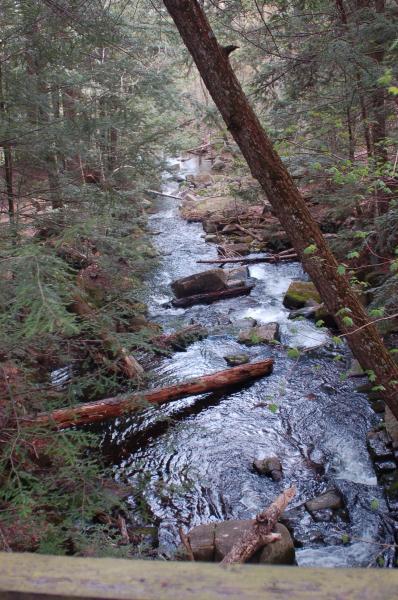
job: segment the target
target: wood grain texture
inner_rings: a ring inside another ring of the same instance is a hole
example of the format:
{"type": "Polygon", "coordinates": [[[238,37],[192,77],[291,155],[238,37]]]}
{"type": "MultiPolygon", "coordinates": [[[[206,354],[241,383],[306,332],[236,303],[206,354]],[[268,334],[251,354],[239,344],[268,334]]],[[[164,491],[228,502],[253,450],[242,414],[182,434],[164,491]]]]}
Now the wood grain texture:
{"type": "Polygon", "coordinates": [[[308,569],[292,567],[273,567],[250,565],[243,565],[223,568],[215,564],[84,558],[49,556],[33,554],[0,554],[0,599],[5,600],[59,600],[64,599],[165,600],[291,600],[395,600],[398,596],[398,570],[376,569],[308,569]]]}

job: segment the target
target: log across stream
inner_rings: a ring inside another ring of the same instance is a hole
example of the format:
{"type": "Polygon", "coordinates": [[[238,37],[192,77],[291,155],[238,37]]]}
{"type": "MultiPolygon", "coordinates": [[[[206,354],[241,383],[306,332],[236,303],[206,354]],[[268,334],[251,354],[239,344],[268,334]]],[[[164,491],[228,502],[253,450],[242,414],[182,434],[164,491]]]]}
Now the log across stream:
{"type": "MultiPolygon", "coordinates": [[[[153,237],[163,258],[146,283],[143,299],[149,306],[152,319],[161,324],[167,334],[195,322],[209,329],[209,336],[163,360],[154,370],[153,388],[174,385],[192,378],[221,371],[227,367],[225,355],[246,353],[251,362],[274,358],[274,373],[242,388],[186,398],[110,422],[103,426],[103,450],[113,466],[115,478],[127,484],[132,491],[130,501],[132,515],[142,524],[153,523],[157,526],[160,548],[165,555],[172,556],[179,541],[179,527],[188,528],[214,520],[251,518],[287,487],[295,485],[296,493],[292,506],[298,508],[290,515],[298,565],[311,566],[373,566],[381,553],[388,563],[392,555],[383,545],[393,542],[386,515],[388,511],[383,490],[379,485],[366,445],[366,433],[379,422],[366,397],[355,390],[361,379],[340,379],[350,366],[351,356],[345,347],[337,349],[328,344],[329,334],[307,321],[288,321],[288,312],[282,305],[283,294],[293,279],[306,279],[299,263],[253,264],[248,267],[257,284],[249,295],[223,300],[210,305],[196,305],[188,308],[164,307],[172,298],[170,284],[173,280],[215,266],[201,261],[217,259],[216,247],[204,241],[200,223],[187,223],[179,217],[178,201],[170,196],[153,200],[158,212],[150,217],[151,229],[162,234],[153,237]],[[282,345],[307,348],[299,360],[288,358],[286,349],[265,345],[243,346],[236,341],[239,322],[244,317],[255,318],[258,323],[279,322],[282,345]],[[331,488],[335,489],[342,498],[342,509],[313,515],[302,504],[331,488]],[[252,467],[253,460],[275,455],[282,461],[283,480],[279,482],[257,473],[252,467]]],[[[182,175],[211,168],[207,161],[195,157],[180,164],[182,175]]],[[[164,190],[171,196],[177,195],[178,186],[170,181],[164,190]]]]}

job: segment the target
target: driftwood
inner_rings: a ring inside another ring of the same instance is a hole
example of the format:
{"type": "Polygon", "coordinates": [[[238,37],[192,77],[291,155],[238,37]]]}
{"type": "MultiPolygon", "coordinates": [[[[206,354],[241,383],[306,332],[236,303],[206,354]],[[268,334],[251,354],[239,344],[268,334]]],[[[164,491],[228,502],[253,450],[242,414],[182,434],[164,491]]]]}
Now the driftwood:
{"type": "Polygon", "coordinates": [[[258,235],[236,223],[234,225],[236,229],[250,236],[260,242],[262,242],[264,241],[262,237],[258,235]]]}
{"type": "Polygon", "coordinates": [[[228,554],[223,559],[220,564],[245,563],[262,547],[267,544],[280,539],[279,534],[271,533],[281,515],[284,511],[287,505],[293,498],[296,492],[295,488],[291,487],[278,496],[276,500],[266,509],[256,516],[251,527],[232,548],[228,554]]]}
{"type": "Polygon", "coordinates": [[[159,191],[147,189],[146,192],[152,194],[166,197],[174,199],[181,200],[181,197],[173,195],[159,191]]]}
{"type": "Polygon", "coordinates": [[[173,299],[171,303],[175,307],[185,308],[197,304],[209,304],[218,300],[249,294],[255,284],[249,284],[244,286],[234,287],[223,290],[189,296],[185,298],[173,299]]]}
{"type": "Polygon", "coordinates": [[[60,409],[46,413],[40,413],[36,416],[26,417],[21,420],[25,425],[48,426],[60,429],[78,425],[84,425],[119,417],[143,408],[149,404],[159,405],[189,396],[215,391],[246,382],[271,373],[274,361],[270,358],[256,363],[242,365],[208,375],[202,376],[190,381],[172,386],[121,396],[105,399],[68,408],[60,409]]]}
{"type": "Polygon", "coordinates": [[[194,324],[181,329],[171,334],[163,334],[155,337],[150,341],[155,345],[154,349],[156,352],[157,348],[166,350],[171,348],[175,350],[183,350],[191,343],[199,339],[203,339],[209,335],[207,329],[200,325],[194,324]]]}
{"type": "Polygon", "coordinates": [[[279,254],[262,257],[248,257],[214,259],[202,260],[198,260],[197,263],[208,264],[217,264],[238,263],[247,264],[270,263],[276,263],[281,261],[290,260],[297,260],[297,253],[292,253],[290,254],[285,254],[283,255],[279,254]]]}

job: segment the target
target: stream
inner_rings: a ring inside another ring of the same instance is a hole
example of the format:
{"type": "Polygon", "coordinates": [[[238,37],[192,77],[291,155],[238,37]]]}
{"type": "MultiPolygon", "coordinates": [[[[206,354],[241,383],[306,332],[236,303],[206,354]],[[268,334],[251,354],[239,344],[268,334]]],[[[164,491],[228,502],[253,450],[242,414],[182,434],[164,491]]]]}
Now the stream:
{"type": "MultiPolygon", "coordinates": [[[[247,353],[252,361],[273,357],[276,365],[271,375],[229,392],[195,396],[109,423],[103,431],[103,447],[112,458],[115,478],[140,491],[141,501],[134,494],[129,501],[133,517],[145,524],[145,513],[157,523],[160,551],[171,558],[179,542],[178,527],[188,528],[211,521],[251,518],[270,503],[283,489],[295,484],[297,491],[293,508],[331,488],[337,489],[344,500],[344,510],[317,520],[302,508],[295,511],[294,535],[297,565],[345,567],[391,564],[393,553],[382,546],[394,542],[383,490],[378,483],[366,445],[366,433],[381,420],[372,410],[366,396],[355,391],[362,379],[339,380],[349,367],[352,357],[345,346],[335,347],[327,330],[316,328],[312,321],[288,321],[289,312],[282,304],[283,295],[292,280],[307,279],[299,263],[259,264],[250,267],[250,274],[257,284],[250,295],[184,309],[165,308],[164,304],[172,297],[170,282],[207,268],[196,260],[217,258],[216,245],[204,242],[201,223],[188,223],[179,217],[178,200],[161,197],[153,202],[157,212],[149,217],[154,242],[161,258],[146,282],[144,299],[149,308],[149,318],[159,323],[167,333],[194,322],[210,328],[211,336],[155,363],[152,380],[152,387],[167,385],[227,368],[224,355],[247,353]],[[258,323],[279,322],[282,344],[307,349],[298,360],[288,359],[286,351],[275,346],[261,345],[246,347],[237,342],[236,320],[252,316],[258,323]],[[253,459],[277,455],[283,464],[283,481],[277,482],[255,472],[252,467],[253,459]]],[[[210,162],[194,158],[180,162],[182,176],[210,169],[210,162]]],[[[178,192],[178,184],[168,179],[163,190],[171,194],[178,192]]]]}

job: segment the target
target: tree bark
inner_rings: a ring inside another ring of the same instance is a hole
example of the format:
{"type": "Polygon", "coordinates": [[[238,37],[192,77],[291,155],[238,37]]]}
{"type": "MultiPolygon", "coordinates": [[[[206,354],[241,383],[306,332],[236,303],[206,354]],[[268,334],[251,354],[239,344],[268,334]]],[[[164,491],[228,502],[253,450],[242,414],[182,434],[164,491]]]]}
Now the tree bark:
{"type": "Polygon", "coordinates": [[[230,132],[239,146],[250,168],[252,175],[259,181],[305,268],[318,290],[329,312],[334,315],[342,332],[348,334],[347,339],[350,347],[364,369],[374,371],[378,385],[383,387],[382,395],[393,413],[398,419],[398,369],[384,345],[375,325],[371,323],[356,294],[351,288],[347,276],[337,273],[338,264],[305,202],[251,107],[232,69],[226,54],[218,43],[200,3],[196,0],[163,0],[197,66],[204,81],[230,132]]]}
{"type": "Polygon", "coordinates": [[[268,359],[254,363],[242,365],[208,375],[199,377],[190,381],[172,386],[128,395],[109,398],[75,407],[56,410],[50,413],[41,413],[35,416],[23,418],[20,422],[26,425],[55,427],[61,429],[79,425],[84,425],[122,416],[143,408],[148,404],[159,405],[189,396],[206,393],[237,385],[271,373],[273,368],[274,359],[268,359]]]}
{"type": "Polygon", "coordinates": [[[256,516],[251,527],[232,548],[228,554],[223,559],[220,564],[246,563],[261,547],[280,538],[271,533],[281,515],[284,511],[287,505],[293,498],[296,492],[294,487],[291,487],[278,496],[274,502],[266,509],[256,516]]]}

